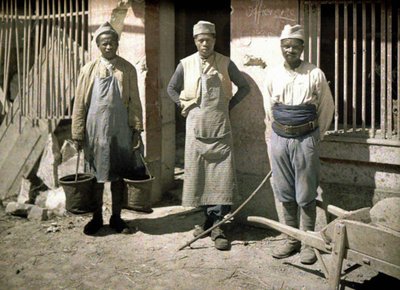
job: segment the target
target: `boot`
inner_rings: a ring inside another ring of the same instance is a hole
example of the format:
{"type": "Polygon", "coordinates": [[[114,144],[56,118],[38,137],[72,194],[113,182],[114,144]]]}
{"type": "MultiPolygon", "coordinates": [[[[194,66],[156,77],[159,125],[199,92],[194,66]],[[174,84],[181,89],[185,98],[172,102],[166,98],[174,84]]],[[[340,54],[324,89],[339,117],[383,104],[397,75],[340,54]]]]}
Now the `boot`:
{"type": "MultiPolygon", "coordinates": [[[[301,245],[299,241],[289,236],[288,235],[283,244],[275,248],[272,254],[273,257],[279,259],[288,257],[294,254],[300,250],[301,245]]],[[[296,228],[298,228],[298,208],[297,203],[293,201],[294,202],[286,202],[282,203],[283,207],[283,214],[284,220],[286,225],[296,228]]]]}
{"type": "MultiPolygon", "coordinates": [[[[193,232],[193,236],[196,237],[203,233],[205,231],[212,227],[214,221],[207,216],[205,220],[203,225],[202,226],[198,225],[196,225],[194,230],[193,232]]],[[[201,238],[204,238],[210,235],[210,232],[208,235],[205,235],[201,238]]]]}
{"type": "Polygon", "coordinates": [[[103,226],[103,221],[101,212],[98,211],[94,213],[92,218],[84,227],[84,231],[83,229],[84,234],[89,235],[93,235],[97,233],[103,226]]]}
{"type": "Polygon", "coordinates": [[[94,186],[94,197],[93,202],[95,203],[94,208],[93,216],[91,220],[84,226],[84,231],[83,229],[84,234],[89,235],[93,235],[97,233],[103,225],[102,211],[103,199],[104,183],[96,183],[94,186]]]}
{"type": "Polygon", "coordinates": [[[221,227],[215,227],[211,232],[211,238],[214,242],[215,244],[215,248],[219,250],[229,250],[230,248],[230,243],[228,239],[226,237],[221,227]]]}
{"type": "MultiPolygon", "coordinates": [[[[316,217],[316,202],[315,200],[307,205],[300,208],[302,225],[302,229],[305,231],[314,231],[315,227],[316,217]]],[[[303,243],[300,253],[300,262],[303,264],[313,264],[316,262],[317,258],[313,249],[311,246],[305,245],[303,243]]]]}
{"type": "Polygon", "coordinates": [[[128,234],[129,232],[129,228],[125,221],[118,215],[114,215],[114,213],[110,218],[109,224],[110,228],[114,229],[117,233],[124,233],[128,234]]]}

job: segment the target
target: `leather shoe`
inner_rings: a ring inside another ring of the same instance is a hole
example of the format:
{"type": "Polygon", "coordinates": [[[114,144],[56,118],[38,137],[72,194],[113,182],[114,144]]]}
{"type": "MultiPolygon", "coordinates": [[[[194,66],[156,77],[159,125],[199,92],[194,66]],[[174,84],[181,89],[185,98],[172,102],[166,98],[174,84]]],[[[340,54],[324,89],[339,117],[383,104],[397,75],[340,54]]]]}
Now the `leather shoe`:
{"type": "Polygon", "coordinates": [[[314,251],[312,247],[306,245],[301,249],[300,254],[300,261],[303,265],[304,264],[310,265],[315,263],[317,259],[317,258],[314,251]]]}
{"type": "Polygon", "coordinates": [[[109,226],[113,229],[118,233],[129,233],[129,228],[125,221],[121,219],[121,217],[116,215],[112,215],[110,219],[109,226]]]}
{"type": "Polygon", "coordinates": [[[93,235],[97,233],[103,225],[103,219],[94,217],[84,226],[84,231],[83,229],[84,234],[89,235],[93,235]]]}
{"type": "Polygon", "coordinates": [[[300,242],[298,240],[290,239],[286,239],[283,244],[275,248],[272,254],[273,257],[279,259],[286,258],[294,254],[300,250],[300,246],[301,246],[300,242]]]}
{"type": "Polygon", "coordinates": [[[211,231],[211,238],[214,242],[215,244],[215,248],[219,250],[229,250],[230,248],[230,243],[228,240],[220,227],[217,227],[211,231]]]}
{"type": "MultiPolygon", "coordinates": [[[[195,225],[195,228],[193,232],[193,236],[196,237],[203,233],[205,231],[212,227],[213,223],[213,221],[212,220],[207,218],[204,223],[203,226],[197,225],[195,225]]],[[[203,237],[200,238],[204,238],[211,235],[210,234],[209,232],[208,235],[204,235],[203,237]]]]}

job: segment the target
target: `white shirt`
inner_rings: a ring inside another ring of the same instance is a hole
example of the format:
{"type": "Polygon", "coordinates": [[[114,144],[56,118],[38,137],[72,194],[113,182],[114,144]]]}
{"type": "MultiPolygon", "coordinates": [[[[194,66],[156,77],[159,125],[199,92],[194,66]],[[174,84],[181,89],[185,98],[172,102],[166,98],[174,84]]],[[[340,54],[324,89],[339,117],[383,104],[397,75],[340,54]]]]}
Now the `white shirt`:
{"type": "Polygon", "coordinates": [[[264,107],[266,115],[266,124],[271,123],[273,118],[271,108],[276,103],[281,103],[287,105],[314,104],[317,109],[317,118],[322,140],[323,136],[330,126],[334,111],[334,104],[332,95],[328,83],[322,70],[310,63],[302,61],[299,67],[293,70],[285,62],[284,64],[270,69],[267,74],[266,83],[266,87],[264,97],[264,107]]]}

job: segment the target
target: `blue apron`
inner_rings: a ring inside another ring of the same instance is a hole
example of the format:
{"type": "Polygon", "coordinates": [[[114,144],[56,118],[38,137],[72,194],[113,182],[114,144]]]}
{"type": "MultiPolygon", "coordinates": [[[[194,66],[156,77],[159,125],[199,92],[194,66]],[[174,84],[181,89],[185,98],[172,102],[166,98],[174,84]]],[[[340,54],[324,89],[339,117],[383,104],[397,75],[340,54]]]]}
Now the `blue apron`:
{"type": "Polygon", "coordinates": [[[132,149],[132,136],[133,132],[129,126],[127,109],[121,99],[120,92],[117,81],[110,70],[111,76],[103,78],[96,77],[93,85],[90,105],[86,121],[85,140],[84,152],[85,152],[85,161],[86,170],[94,174],[98,182],[102,182],[115,181],[121,178],[128,178],[133,175],[137,167],[137,159],[132,149]]]}

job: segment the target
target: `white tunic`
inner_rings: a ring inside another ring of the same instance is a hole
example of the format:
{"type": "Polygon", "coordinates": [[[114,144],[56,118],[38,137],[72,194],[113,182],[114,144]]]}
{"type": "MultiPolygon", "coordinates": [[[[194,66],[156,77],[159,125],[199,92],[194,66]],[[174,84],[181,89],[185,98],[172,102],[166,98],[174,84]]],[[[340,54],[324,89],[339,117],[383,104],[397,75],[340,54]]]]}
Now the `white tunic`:
{"type": "Polygon", "coordinates": [[[285,62],[285,64],[272,68],[268,71],[266,81],[266,87],[264,97],[264,107],[266,115],[266,122],[268,127],[272,120],[272,113],[271,109],[274,103],[280,103],[288,105],[313,104],[316,106],[318,123],[322,140],[323,136],[330,126],[334,111],[334,104],[332,95],[328,83],[322,70],[310,63],[304,61],[293,71],[285,62]]]}

